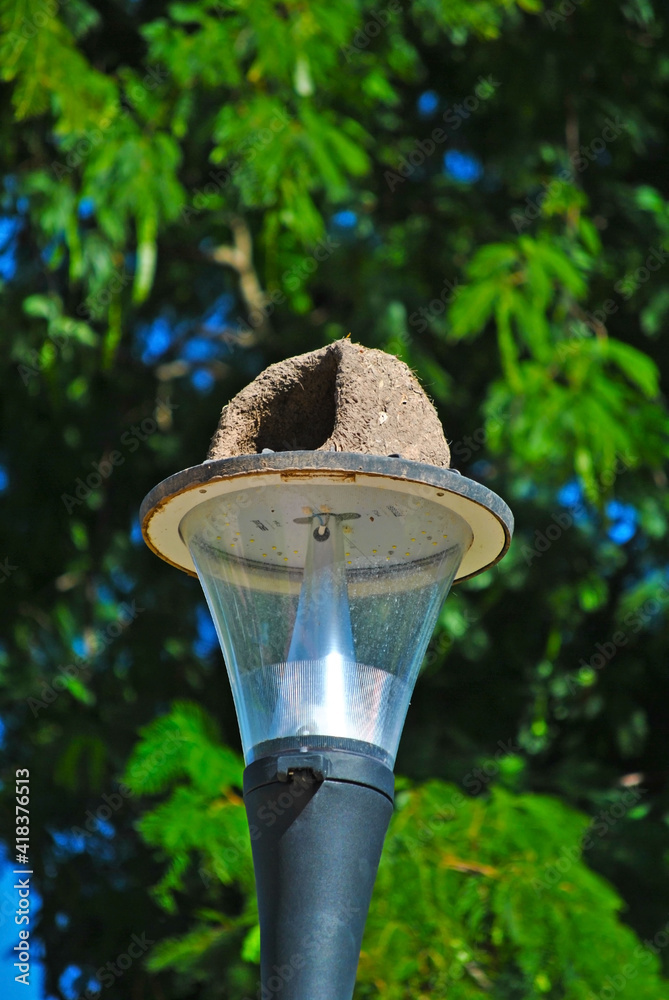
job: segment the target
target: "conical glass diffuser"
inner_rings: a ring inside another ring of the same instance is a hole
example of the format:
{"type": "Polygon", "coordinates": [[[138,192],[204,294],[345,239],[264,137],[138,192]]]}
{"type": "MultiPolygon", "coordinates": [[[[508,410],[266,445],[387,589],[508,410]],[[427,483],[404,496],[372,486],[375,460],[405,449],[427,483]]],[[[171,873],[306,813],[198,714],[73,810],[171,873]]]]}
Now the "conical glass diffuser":
{"type": "Polygon", "coordinates": [[[326,746],[353,749],[376,756],[392,767],[415,680],[442,602],[473,536],[466,520],[443,505],[383,488],[346,485],[284,484],[280,488],[258,487],[200,503],[184,517],[179,528],[200,577],[218,632],[231,681],[246,763],[279,749],[326,746]]]}

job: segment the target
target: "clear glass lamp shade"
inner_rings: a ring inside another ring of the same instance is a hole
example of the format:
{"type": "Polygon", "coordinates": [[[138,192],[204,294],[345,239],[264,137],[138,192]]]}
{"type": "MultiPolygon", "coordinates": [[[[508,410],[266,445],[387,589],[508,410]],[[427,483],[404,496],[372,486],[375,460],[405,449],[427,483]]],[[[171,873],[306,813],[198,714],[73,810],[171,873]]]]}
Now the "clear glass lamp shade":
{"type": "Polygon", "coordinates": [[[182,518],[179,529],[200,578],[217,630],[229,674],[247,763],[277,749],[335,745],[372,753],[392,767],[415,681],[442,603],[474,536],[466,520],[449,508],[422,497],[371,486],[301,482],[242,489],[199,503],[182,518]]]}

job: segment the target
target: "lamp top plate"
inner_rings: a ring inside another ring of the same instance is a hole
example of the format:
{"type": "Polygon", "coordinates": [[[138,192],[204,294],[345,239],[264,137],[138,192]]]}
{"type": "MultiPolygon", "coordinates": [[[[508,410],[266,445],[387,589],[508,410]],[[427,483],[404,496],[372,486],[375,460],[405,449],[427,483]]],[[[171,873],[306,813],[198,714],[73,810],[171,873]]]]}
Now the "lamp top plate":
{"type": "Polygon", "coordinates": [[[464,580],[494,565],[507,551],[513,531],[513,517],[507,505],[489,489],[450,470],[398,458],[347,453],[308,451],[249,455],[207,462],[175,474],[154,487],[143,501],[140,514],[143,536],[151,550],[174,566],[195,576],[194,564],[179,531],[179,525],[186,514],[201,503],[216,498],[247,496],[249,505],[253,507],[253,492],[260,487],[279,488],[284,485],[334,486],[339,485],[357,486],[389,491],[405,496],[407,503],[414,499],[429,500],[450,510],[464,518],[471,527],[473,541],[460,566],[456,581],[464,580]]]}

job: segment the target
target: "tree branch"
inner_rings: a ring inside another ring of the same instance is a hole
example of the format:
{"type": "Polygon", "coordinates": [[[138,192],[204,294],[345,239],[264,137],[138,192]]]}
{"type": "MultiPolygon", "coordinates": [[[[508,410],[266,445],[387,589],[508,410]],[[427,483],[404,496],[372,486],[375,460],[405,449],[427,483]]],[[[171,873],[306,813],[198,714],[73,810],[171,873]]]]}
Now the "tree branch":
{"type": "Polygon", "coordinates": [[[266,310],[268,299],[262,287],[253,263],[253,246],[251,232],[245,220],[239,216],[234,216],[228,221],[233,237],[233,245],[221,245],[208,252],[211,259],[223,266],[227,266],[236,271],[239,277],[240,291],[247,310],[250,324],[259,335],[269,333],[269,327],[266,310]]]}

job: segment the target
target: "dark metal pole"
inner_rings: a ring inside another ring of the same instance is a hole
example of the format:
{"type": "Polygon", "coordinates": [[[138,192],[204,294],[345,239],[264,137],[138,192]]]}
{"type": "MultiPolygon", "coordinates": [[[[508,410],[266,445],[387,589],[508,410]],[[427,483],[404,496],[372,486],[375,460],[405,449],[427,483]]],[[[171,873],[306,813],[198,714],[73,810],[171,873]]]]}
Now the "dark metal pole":
{"type": "Polygon", "coordinates": [[[392,813],[394,778],[391,769],[376,759],[344,750],[322,749],[280,752],[262,758],[248,766],[244,774],[244,793],[252,844],[260,920],[262,1000],[352,1000],[363,932],[386,831],[392,813]]]}

